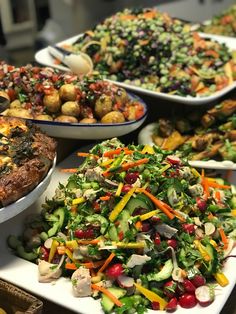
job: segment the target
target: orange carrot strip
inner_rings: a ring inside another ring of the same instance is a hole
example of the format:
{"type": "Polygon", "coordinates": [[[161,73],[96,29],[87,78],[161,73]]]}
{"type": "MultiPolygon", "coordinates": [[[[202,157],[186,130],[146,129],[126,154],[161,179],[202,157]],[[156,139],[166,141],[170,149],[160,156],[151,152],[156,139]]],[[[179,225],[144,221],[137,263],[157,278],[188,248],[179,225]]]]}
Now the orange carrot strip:
{"type": "Polygon", "coordinates": [[[185,222],[186,220],[182,215],[172,208],[167,204],[162,201],[159,202],[162,202],[163,206],[167,208],[166,209],[173,213],[180,221],[185,222]]]}
{"type": "Polygon", "coordinates": [[[138,166],[142,164],[148,163],[149,162],[149,158],[142,158],[144,159],[140,159],[136,161],[123,164],[124,165],[121,165],[122,170],[127,170],[134,167],[138,166]]]}
{"type": "Polygon", "coordinates": [[[224,245],[224,249],[226,250],[228,246],[228,240],[226,235],[223,229],[224,228],[220,228],[218,229],[221,237],[221,239],[224,245]]]}
{"type": "Polygon", "coordinates": [[[163,205],[163,202],[158,199],[153,195],[144,189],[142,188],[137,188],[136,191],[137,191],[144,194],[149,197],[152,202],[160,209],[164,212],[169,219],[173,219],[175,216],[166,208],[167,207],[163,205]]]}
{"type": "Polygon", "coordinates": [[[105,288],[101,286],[95,284],[91,284],[91,288],[94,290],[97,290],[103,293],[109,298],[110,298],[113,303],[119,307],[121,307],[123,305],[121,301],[117,298],[109,291],[105,288]]]}
{"type": "Polygon", "coordinates": [[[110,196],[108,195],[104,196],[102,196],[101,195],[100,200],[105,201],[109,200],[110,198],[110,196]]]}
{"type": "Polygon", "coordinates": [[[135,228],[138,230],[141,230],[142,226],[142,222],[141,221],[137,221],[135,224],[135,228]]]}
{"type": "Polygon", "coordinates": [[[66,263],[65,265],[65,269],[72,270],[76,270],[77,269],[77,265],[76,267],[75,263],[66,263]]]}
{"type": "Polygon", "coordinates": [[[218,191],[215,191],[215,197],[218,202],[222,201],[221,200],[221,196],[220,191],[216,190],[218,191]]]}
{"type": "Polygon", "coordinates": [[[214,215],[211,213],[209,213],[207,217],[209,218],[207,219],[211,219],[210,220],[214,218],[214,215]]]}
{"type": "Polygon", "coordinates": [[[100,240],[99,239],[87,240],[81,240],[77,239],[77,243],[83,245],[87,245],[91,244],[94,245],[98,244],[100,240]]]}
{"type": "Polygon", "coordinates": [[[133,151],[128,149],[127,147],[122,147],[124,148],[117,148],[117,149],[104,152],[103,156],[106,157],[114,157],[112,156],[117,155],[120,154],[123,150],[125,153],[126,154],[132,154],[133,152],[133,151]]]}
{"type": "Polygon", "coordinates": [[[65,173],[77,173],[78,169],[76,168],[63,168],[59,170],[62,172],[65,173]]]}
{"type": "Polygon", "coordinates": [[[89,157],[90,156],[96,158],[94,159],[99,159],[99,156],[89,153],[83,152],[79,152],[76,154],[80,157],[89,157]]]}
{"type": "Polygon", "coordinates": [[[98,274],[100,272],[103,272],[105,269],[109,264],[115,256],[116,255],[112,252],[105,261],[101,268],[98,270],[98,274]]]}
{"type": "Polygon", "coordinates": [[[216,182],[207,180],[208,182],[208,186],[211,187],[222,189],[230,189],[231,187],[232,186],[219,184],[216,182]]]}

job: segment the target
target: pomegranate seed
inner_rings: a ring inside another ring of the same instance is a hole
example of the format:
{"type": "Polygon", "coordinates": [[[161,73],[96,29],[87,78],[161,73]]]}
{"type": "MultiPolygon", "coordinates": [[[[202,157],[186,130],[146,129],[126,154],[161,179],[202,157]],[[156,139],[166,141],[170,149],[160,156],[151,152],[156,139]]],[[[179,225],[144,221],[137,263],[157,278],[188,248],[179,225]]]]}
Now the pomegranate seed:
{"type": "Polygon", "coordinates": [[[49,251],[45,246],[41,246],[40,249],[40,259],[47,261],[48,261],[49,255],[49,251]]]}
{"type": "Polygon", "coordinates": [[[132,184],[136,182],[139,176],[139,173],[137,172],[133,172],[131,173],[127,173],[124,179],[128,184],[132,184]]]}
{"type": "Polygon", "coordinates": [[[184,279],[183,285],[186,292],[193,293],[195,292],[196,288],[193,284],[189,279],[184,279]]]}
{"type": "Polygon", "coordinates": [[[157,232],[154,239],[154,243],[157,245],[160,245],[161,243],[161,241],[160,236],[157,232]]]}
{"type": "Polygon", "coordinates": [[[182,226],[184,230],[185,231],[190,234],[194,234],[195,230],[195,225],[194,224],[190,224],[186,223],[182,225],[182,226]]]}
{"type": "Polygon", "coordinates": [[[173,297],[173,299],[172,297],[166,306],[165,309],[167,311],[171,311],[171,312],[176,310],[177,308],[178,303],[177,298],[173,297]]]}
{"type": "Polygon", "coordinates": [[[80,238],[84,238],[84,231],[81,229],[75,230],[75,234],[74,232],[75,236],[75,237],[80,238]]]}
{"type": "Polygon", "coordinates": [[[180,296],[179,301],[180,306],[184,308],[190,308],[194,307],[197,303],[197,300],[194,294],[186,293],[184,293],[184,294],[180,296]]]}
{"type": "Polygon", "coordinates": [[[155,301],[154,300],[151,304],[153,310],[159,310],[160,308],[159,302],[155,301]]]}
{"type": "Polygon", "coordinates": [[[205,200],[200,198],[197,198],[196,201],[198,208],[201,212],[204,212],[206,210],[207,206],[207,204],[205,200]]]}
{"type": "Polygon", "coordinates": [[[144,232],[148,232],[149,231],[151,227],[150,223],[146,222],[142,222],[142,226],[141,231],[144,232]]]}
{"type": "Polygon", "coordinates": [[[85,233],[84,237],[87,238],[93,238],[94,237],[94,233],[93,229],[89,228],[91,229],[87,229],[85,232],[85,233]]]}
{"type": "Polygon", "coordinates": [[[177,240],[175,239],[168,239],[167,242],[168,246],[173,247],[171,248],[176,249],[178,244],[177,240]]]}
{"type": "Polygon", "coordinates": [[[129,192],[129,191],[132,187],[132,185],[129,185],[127,184],[122,187],[122,192],[125,193],[129,192]]]}

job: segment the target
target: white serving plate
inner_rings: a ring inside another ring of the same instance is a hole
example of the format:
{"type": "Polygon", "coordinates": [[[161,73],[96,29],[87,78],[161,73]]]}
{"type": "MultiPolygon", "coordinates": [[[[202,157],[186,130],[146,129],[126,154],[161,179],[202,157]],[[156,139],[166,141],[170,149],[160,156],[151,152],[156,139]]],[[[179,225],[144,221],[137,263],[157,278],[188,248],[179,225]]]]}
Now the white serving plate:
{"type": "MultiPolygon", "coordinates": [[[[197,97],[188,96],[184,97],[185,96],[172,95],[160,92],[157,92],[146,89],[125,83],[115,81],[107,80],[114,83],[117,85],[135,92],[155,97],[163,99],[170,101],[181,103],[188,105],[200,105],[212,102],[218,99],[226,94],[235,88],[236,88],[236,81],[232,84],[221,90],[209,96],[197,97]]],[[[50,54],[47,47],[36,52],[35,56],[35,60],[39,63],[43,65],[53,67],[65,71],[70,70],[66,67],[61,65],[55,65],[55,60],[50,54]]],[[[202,37],[207,38],[215,39],[217,41],[221,43],[225,43],[228,47],[228,48],[232,50],[236,50],[236,39],[229,37],[212,35],[210,34],[199,33],[202,37]]],[[[74,36],[70,38],[56,44],[57,46],[69,45],[75,42],[81,35],[74,36]]]]}
{"type": "MultiPolygon", "coordinates": [[[[74,153],[57,166],[52,175],[51,182],[44,194],[29,208],[24,212],[1,225],[0,232],[0,278],[18,286],[26,290],[35,295],[51,301],[76,313],[85,314],[104,314],[101,308],[100,301],[95,301],[92,297],[79,298],[73,297],[71,284],[69,278],[61,278],[54,283],[39,283],[38,280],[37,266],[32,263],[15,256],[9,251],[6,244],[6,240],[9,234],[19,235],[23,227],[24,219],[30,214],[40,211],[40,206],[44,201],[46,196],[49,198],[53,196],[55,189],[59,183],[65,182],[69,175],[65,173],[60,172],[60,168],[69,168],[77,167],[83,158],[76,157],[76,153],[74,153]]],[[[178,307],[176,314],[219,314],[234,287],[236,281],[235,262],[232,258],[227,260],[224,270],[225,274],[230,281],[229,285],[224,288],[217,287],[216,292],[216,299],[210,306],[206,307],[197,306],[191,309],[186,309],[178,307]]],[[[163,314],[163,311],[155,311],[149,310],[146,314],[163,314]]],[[[85,149],[81,148],[80,151],[88,151],[91,147],[85,149]]],[[[236,255],[236,247],[231,253],[236,255]]],[[[232,182],[236,182],[236,178],[232,178],[232,182]]]]}
{"type": "Polygon", "coordinates": [[[137,96],[129,93],[130,98],[136,100],[142,104],[144,108],[144,115],[140,118],[136,120],[131,121],[127,121],[123,123],[96,123],[92,124],[86,123],[69,123],[52,121],[40,120],[30,120],[35,124],[43,131],[48,135],[52,137],[65,138],[74,139],[89,140],[106,139],[114,137],[118,137],[129,133],[135,130],[141,126],[147,117],[147,106],[143,100],[137,96]]]}
{"type": "MultiPolygon", "coordinates": [[[[201,168],[211,169],[226,170],[236,170],[236,164],[233,162],[228,160],[222,161],[218,161],[212,160],[204,161],[198,160],[200,161],[189,161],[189,164],[194,167],[201,168]]],[[[139,133],[138,136],[138,142],[139,144],[143,144],[154,145],[152,138],[152,135],[154,131],[157,124],[155,122],[145,126],[139,133]]]]}
{"type": "Polygon", "coordinates": [[[31,192],[26,195],[15,202],[5,207],[0,208],[0,223],[2,223],[17,215],[26,209],[37,200],[40,196],[47,188],[50,182],[52,174],[55,168],[56,164],[56,156],[51,167],[46,176],[31,192]]]}

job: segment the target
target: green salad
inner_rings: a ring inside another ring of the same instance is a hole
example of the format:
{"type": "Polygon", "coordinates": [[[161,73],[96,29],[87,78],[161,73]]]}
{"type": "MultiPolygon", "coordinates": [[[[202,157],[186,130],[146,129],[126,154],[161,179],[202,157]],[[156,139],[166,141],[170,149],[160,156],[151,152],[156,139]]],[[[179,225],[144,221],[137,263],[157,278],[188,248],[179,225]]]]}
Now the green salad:
{"type": "Polygon", "coordinates": [[[211,178],[189,166],[187,161],[180,159],[169,151],[163,151],[156,146],[140,145],[124,145],[115,138],[96,145],[87,153],[77,153],[86,159],[77,169],[63,169],[71,173],[66,183],[60,183],[51,199],[46,199],[41,212],[28,218],[25,222],[25,230],[21,236],[12,235],[8,236],[8,245],[18,256],[38,264],[39,282],[52,282],[62,276],[71,278],[71,286],[75,297],[92,297],[100,300],[104,313],[146,313],[147,309],[173,311],[180,307],[187,308],[198,306],[206,306],[215,301],[215,287],[228,285],[229,280],[224,273],[224,265],[234,245],[236,236],[236,191],[234,186],[229,184],[220,178],[211,178]]]}

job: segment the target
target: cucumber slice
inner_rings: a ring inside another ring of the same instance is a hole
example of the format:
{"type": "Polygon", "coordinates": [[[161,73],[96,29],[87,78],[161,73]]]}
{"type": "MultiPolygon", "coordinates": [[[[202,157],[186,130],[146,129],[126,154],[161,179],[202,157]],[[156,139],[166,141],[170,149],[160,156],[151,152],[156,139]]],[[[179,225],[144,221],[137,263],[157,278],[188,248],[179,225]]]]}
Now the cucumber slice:
{"type": "Polygon", "coordinates": [[[10,248],[14,250],[16,250],[17,246],[21,245],[21,243],[17,237],[13,235],[9,235],[7,239],[7,243],[10,248]]]}
{"type": "Polygon", "coordinates": [[[113,225],[110,225],[108,232],[108,233],[110,240],[115,241],[119,241],[117,229],[116,229],[115,225],[111,224],[113,225]]]}
{"type": "Polygon", "coordinates": [[[126,208],[129,212],[131,216],[132,215],[135,209],[140,208],[144,208],[150,211],[154,209],[152,202],[146,196],[142,194],[138,194],[136,197],[132,197],[129,201],[126,206],[126,208]]]}
{"type": "Polygon", "coordinates": [[[118,236],[120,232],[124,232],[123,233],[124,236],[125,234],[129,229],[129,226],[128,221],[130,217],[130,215],[129,211],[124,209],[120,214],[118,217],[119,224],[117,228],[118,234],[118,236]]]}
{"type": "Polygon", "coordinates": [[[173,269],[173,264],[171,259],[170,259],[166,261],[163,267],[160,272],[154,273],[149,273],[147,276],[148,281],[162,281],[169,278],[171,276],[173,269]]]}
{"type": "MultiPolygon", "coordinates": [[[[102,294],[101,303],[103,309],[105,313],[110,313],[112,310],[115,304],[113,303],[111,299],[104,294],[102,294]]],[[[118,299],[122,297],[126,294],[126,290],[121,288],[115,287],[111,287],[106,289],[117,298],[119,298],[118,299]]]]}
{"type": "Polygon", "coordinates": [[[86,221],[90,223],[97,222],[101,223],[100,224],[100,230],[101,234],[104,234],[106,231],[109,224],[108,220],[104,217],[103,216],[98,214],[96,214],[86,217],[86,221]]]}

